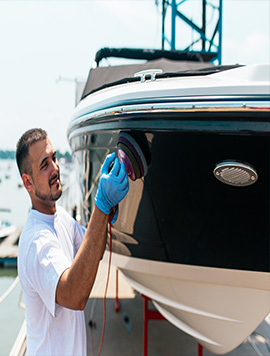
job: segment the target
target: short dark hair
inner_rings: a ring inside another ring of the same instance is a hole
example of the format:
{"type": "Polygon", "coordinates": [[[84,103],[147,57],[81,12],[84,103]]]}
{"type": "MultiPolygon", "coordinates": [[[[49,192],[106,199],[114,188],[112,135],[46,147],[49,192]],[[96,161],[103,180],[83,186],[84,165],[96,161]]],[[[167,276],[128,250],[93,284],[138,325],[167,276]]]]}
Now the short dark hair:
{"type": "Polygon", "coordinates": [[[16,151],[16,159],[19,171],[21,175],[21,177],[24,173],[32,175],[32,164],[29,160],[29,148],[32,144],[36,142],[47,138],[47,132],[44,130],[39,128],[35,128],[27,131],[22,135],[17,144],[16,151]]]}

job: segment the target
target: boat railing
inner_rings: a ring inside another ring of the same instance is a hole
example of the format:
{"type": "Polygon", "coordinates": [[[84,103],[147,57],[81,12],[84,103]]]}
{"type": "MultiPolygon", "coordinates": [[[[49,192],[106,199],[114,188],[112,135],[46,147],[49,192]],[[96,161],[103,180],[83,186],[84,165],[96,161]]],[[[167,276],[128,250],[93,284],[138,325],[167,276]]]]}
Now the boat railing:
{"type": "Polygon", "coordinates": [[[19,281],[19,277],[17,276],[16,278],[8,289],[4,293],[0,298],[0,304],[7,298],[14,289],[18,283],[19,281]]]}
{"type": "MultiPolygon", "coordinates": [[[[26,327],[25,320],[24,320],[18,335],[15,342],[14,343],[9,355],[16,356],[21,356],[25,355],[26,349],[26,327]]],[[[0,297],[0,304],[5,301],[15,288],[19,282],[19,277],[17,276],[13,282],[7,290],[0,297]]],[[[22,289],[21,291],[19,301],[19,307],[25,309],[25,305],[22,301],[22,289]]]]}
{"type": "Polygon", "coordinates": [[[9,356],[24,356],[26,353],[26,321],[24,320],[20,330],[11,350],[9,354],[9,356]]]}

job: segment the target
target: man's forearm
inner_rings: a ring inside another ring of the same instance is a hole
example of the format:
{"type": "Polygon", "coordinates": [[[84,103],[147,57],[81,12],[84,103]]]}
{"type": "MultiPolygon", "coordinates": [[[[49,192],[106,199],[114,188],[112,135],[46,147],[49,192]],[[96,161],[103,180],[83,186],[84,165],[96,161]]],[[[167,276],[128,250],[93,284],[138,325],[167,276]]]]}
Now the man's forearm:
{"type": "Polygon", "coordinates": [[[104,253],[106,242],[108,220],[108,216],[101,211],[95,206],[93,210],[83,242],[70,268],[64,271],[59,280],[56,292],[56,302],[64,307],[83,310],[93,286],[96,276],[100,260],[104,253]]]}

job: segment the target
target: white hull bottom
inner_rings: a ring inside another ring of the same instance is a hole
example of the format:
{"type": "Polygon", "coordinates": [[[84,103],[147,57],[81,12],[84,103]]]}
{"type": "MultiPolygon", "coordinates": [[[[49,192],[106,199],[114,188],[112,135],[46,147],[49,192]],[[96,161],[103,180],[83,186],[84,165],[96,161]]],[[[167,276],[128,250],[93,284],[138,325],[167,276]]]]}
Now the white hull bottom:
{"type": "MultiPolygon", "coordinates": [[[[270,273],[244,271],[185,265],[153,261],[125,256],[113,253],[112,262],[123,274],[131,286],[140,293],[152,299],[155,306],[166,319],[181,330],[194,337],[203,347],[216,354],[223,354],[231,351],[241,344],[257,327],[270,312],[270,273]]],[[[108,260],[108,250],[103,258],[108,260]]]]}

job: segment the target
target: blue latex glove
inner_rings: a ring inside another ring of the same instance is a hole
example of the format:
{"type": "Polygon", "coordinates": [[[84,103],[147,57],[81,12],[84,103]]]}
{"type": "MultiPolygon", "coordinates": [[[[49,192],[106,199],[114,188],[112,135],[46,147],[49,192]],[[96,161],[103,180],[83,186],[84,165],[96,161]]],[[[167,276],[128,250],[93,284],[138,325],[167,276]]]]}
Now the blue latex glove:
{"type": "Polygon", "coordinates": [[[118,158],[116,158],[116,154],[112,153],[106,157],[105,161],[102,167],[100,177],[98,189],[95,199],[95,203],[100,210],[109,216],[111,208],[115,206],[124,198],[128,191],[129,187],[128,176],[126,172],[124,164],[122,162],[120,163],[118,158]],[[110,171],[110,164],[114,161],[112,169],[110,171]]]}

